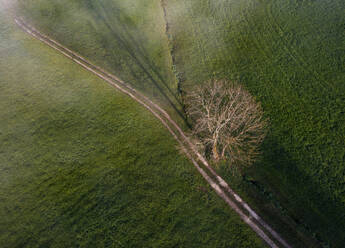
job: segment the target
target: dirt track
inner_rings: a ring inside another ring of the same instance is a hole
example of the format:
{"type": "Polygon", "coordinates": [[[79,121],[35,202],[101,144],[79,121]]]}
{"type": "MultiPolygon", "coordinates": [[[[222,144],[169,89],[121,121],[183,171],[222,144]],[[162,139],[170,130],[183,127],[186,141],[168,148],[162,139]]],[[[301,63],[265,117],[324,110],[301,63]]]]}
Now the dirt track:
{"type": "Polygon", "coordinates": [[[250,226],[270,247],[283,247],[290,248],[291,246],[276,232],[250,208],[248,204],[241,199],[229,186],[215,171],[208,163],[206,159],[200,154],[182,130],[173,119],[169,116],[167,112],[148,98],[115,76],[107,72],[76,53],[70,50],[54,40],[42,34],[24,21],[17,18],[15,21],[19,27],[37,39],[58,51],[84,68],[101,78],[120,91],[129,96],[149,110],[168,130],[178,142],[187,156],[199,172],[222,199],[240,216],[242,220],[250,226]]]}

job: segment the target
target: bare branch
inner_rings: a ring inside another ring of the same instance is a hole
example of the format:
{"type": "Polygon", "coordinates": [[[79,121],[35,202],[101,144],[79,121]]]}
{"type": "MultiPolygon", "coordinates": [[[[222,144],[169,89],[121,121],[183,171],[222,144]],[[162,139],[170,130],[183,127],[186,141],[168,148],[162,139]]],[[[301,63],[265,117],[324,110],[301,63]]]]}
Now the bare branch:
{"type": "Polygon", "coordinates": [[[223,80],[208,81],[203,87],[197,86],[187,97],[187,112],[194,124],[193,131],[193,135],[199,138],[205,147],[211,145],[213,160],[226,159],[235,164],[242,164],[249,165],[253,163],[259,154],[259,146],[265,138],[266,134],[267,121],[263,118],[263,111],[260,104],[256,102],[254,98],[241,85],[223,80]],[[220,156],[218,151],[221,151],[220,156]]]}

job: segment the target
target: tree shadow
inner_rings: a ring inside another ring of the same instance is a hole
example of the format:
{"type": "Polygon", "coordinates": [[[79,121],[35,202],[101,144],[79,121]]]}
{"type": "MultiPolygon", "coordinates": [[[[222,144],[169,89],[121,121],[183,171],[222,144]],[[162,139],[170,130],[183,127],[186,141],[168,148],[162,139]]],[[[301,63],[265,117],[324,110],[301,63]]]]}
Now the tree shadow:
{"type": "MultiPolygon", "coordinates": [[[[88,4],[92,6],[92,13],[97,21],[101,22],[106,27],[109,32],[107,34],[128,54],[131,59],[131,62],[125,61],[128,68],[137,82],[144,81],[140,74],[145,75],[151,83],[151,85],[157,89],[160,95],[159,98],[168,104],[178,115],[184,122],[184,123],[188,125],[186,118],[182,110],[184,106],[178,96],[178,91],[175,92],[169,87],[156,64],[150,59],[149,51],[147,51],[141,43],[139,38],[143,37],[138,29],[136,38],[127,26],[121,20],[121,15],[124,15],[119,7],[113,2],[108,2],[106,8],[101,0],[97,2],[88,2],[88,4]]],[[[142,89],[144,90],[148,91],[148,89],[142,89]]]]}
{"type": "Polygon", "coordinates": [[[330,244],[335,247],[341,247],[341,244],[345,244],[345,238],[344,234],[345,226],[345,206],[340,200],[333,197],[333,192],[322,189],[319,181],[301,169],[298,161],[294,161],[292,157],[279,143],[275,138],[269,137],[265,142],[263,146],[263,160],[246,171],[251,179],[247,180],[258,191],[266,195],[265,197],[271,201],[274,205],[291,218],[292,218],[297,225],[302,227],[312,233],[315,238],[323,243],[330,244]]]}
{"type": "Polygon", "coordinates": [[[345,242],[344,229],[345,231],[345,207],[343,203],[334,197],[332,193],[321,189],[319,182],[300,168],[299,163],[293,159],[291,155],[284,149],[276,139],[271,136],[265,140],[262,148],[263,152],[262,159],[250,167],[238,170],[238,166],[232,169],[228,162],[221,164],[218,169],[220,173],[230,184],[236,190],[243,194],[244,198],[248,198],[253,206],[265,220],[280,232],[287,240],[292,241],[293,247],[305,247],[312,244],[312,247],[321,247],[321,245],[328,245],[331,247],[342,247],[345,242]],[[303,234],[301,237],[301,230],[303,234]]]}

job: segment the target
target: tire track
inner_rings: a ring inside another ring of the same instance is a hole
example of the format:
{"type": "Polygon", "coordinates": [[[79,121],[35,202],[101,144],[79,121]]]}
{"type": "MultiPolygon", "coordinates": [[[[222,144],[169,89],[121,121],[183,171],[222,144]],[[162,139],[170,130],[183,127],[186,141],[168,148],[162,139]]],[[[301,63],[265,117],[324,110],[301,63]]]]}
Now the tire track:
{"type": "Polygon", "coordinates": [[[249,205],[241,199],[217,173],[208,163],[206,159],[200,154],[178,124],[171,118],[167,112],[144,95],[136,90],[114,75],[93,64],[83,57],[65,47],[56,41],[43,34],[19,18],[15,18],[15,22],[19,27],[32,36],[61,53],[73,61],[102,79],[123,93],[129,96],[150,111],[168,130],[181,146],[184,152],[199,172],[214,190],[240,217],[247,224],[272,248],[279,248],[272,238],[279,242],[283,247],[290,248],[291,246],[258,215],[255,211],[251,209],[249,205]],[[203,166],[211,174],[209,174],[200,166],[203,166]],[[200,165],[197,161],[201,161],[200,165]]]}

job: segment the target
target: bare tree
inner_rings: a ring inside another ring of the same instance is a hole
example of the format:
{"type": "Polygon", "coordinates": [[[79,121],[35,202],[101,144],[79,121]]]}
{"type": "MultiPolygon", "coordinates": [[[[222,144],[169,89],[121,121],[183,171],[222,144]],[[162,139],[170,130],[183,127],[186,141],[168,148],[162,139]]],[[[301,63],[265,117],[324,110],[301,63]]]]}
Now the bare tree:
{"type": "Polygon", "coordinates": [[[241,85],[223,80],[214,80],[196,88],[186,97],[187,109],[187,113],[193,122],[193,131],[194,137],[198,137],[205,147],[209,147],[211,151],[213,159],[217,162],[221,159],[228,159],[231,163],[249,165],[254,162],[259,154],[259,147],[266,135],[267,122],[263,117],[263,112],[261,106],[241,85]]]}

